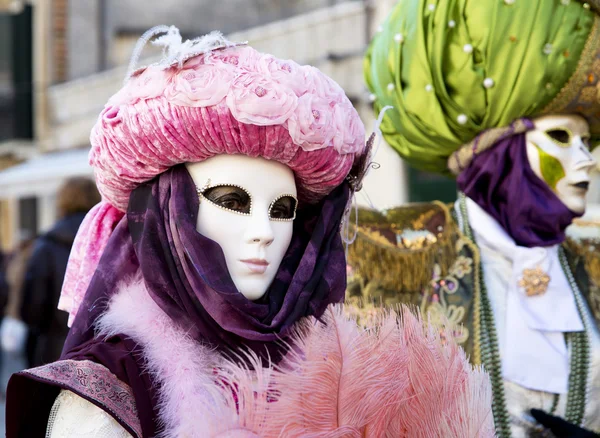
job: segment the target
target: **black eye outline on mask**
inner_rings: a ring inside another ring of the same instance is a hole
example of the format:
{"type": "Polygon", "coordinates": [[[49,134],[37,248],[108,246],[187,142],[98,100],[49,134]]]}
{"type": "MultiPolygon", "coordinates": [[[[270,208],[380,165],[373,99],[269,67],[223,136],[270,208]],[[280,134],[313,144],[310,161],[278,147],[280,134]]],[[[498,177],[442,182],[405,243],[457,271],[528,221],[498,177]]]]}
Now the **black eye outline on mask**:
{"type": "Polygon", "coordinates": [[[573,140],[573,133],[568,128],[564,127],[559,127],[555,128],[551,128],[543,132],[551,141],[559,146],[559,147],[566,148],[570,147],[573,140]]]}
{"type": "Polygon", "coordinates": [[[226,211],[246,216],[250,216],[252,213],[252,197],[243,187],[233,184],[219,184],[214,186],[210,186],[210,179],[202,189],[196,189],[200,200],[204,199],[212,204],[216,207],[226,211]],[[211,196],[214,192],[222,188],[237,189],[219,196],[213,197],[211,196]],[[231,205],[231,203],[238,203],[241,205],[237,208],[231,205]]]}
{"type": "Polygon", "coordinates": [[[295,221],[297,209],[298,203],[296,196],[289,194],[282,194],[272,201],[269,207],[268,214],[271,221],[287,222],[295,221]],[[293,203],[291,207],[291,211],[284,213],[286,215],[290,217],[274,217],[274,213],[277,213],[276,209],[278,208],[277,203],[286,198],[291,199],[293,203]]]}

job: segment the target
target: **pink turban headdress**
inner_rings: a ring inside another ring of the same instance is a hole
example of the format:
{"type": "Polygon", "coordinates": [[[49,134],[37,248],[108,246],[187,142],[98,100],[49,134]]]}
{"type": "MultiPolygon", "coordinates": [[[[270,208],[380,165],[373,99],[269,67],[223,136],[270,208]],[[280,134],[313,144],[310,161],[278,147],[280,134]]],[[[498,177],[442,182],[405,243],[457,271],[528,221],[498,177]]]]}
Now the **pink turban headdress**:
{"type": "Polygon", "coordinates": [[[160,26],[147,32],[138,43],[132,61],[133,67],[144,44],[158,32],[167,34],[152,42],[165,48],[161,62],[130,72],[123,88],[109,100],[92,130],[90,160],[103,201],[88,213],[76,237],[67,268],[59,308],[70,313],[69,325],[75,316],[112,231],[125,213],[131,191],[177,164],[202,161],[219,154],[240,154],[277,161],[288,166],[295,174],[300,202],[316,203],[341,183],[365,151],[365,130],[358,114],[340,86],[317,69],[263,54],[244,44],[233,44],[216,32],[197,39],[184,41],[175,27],[160,26]]]}

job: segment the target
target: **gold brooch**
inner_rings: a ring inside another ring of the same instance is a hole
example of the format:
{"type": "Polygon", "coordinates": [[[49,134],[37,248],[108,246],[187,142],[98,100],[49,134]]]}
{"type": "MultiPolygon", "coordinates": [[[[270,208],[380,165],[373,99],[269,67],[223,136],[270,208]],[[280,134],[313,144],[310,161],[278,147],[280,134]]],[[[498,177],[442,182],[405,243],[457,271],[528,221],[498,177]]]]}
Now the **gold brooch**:
{"type": "Polygon", "coordinates": [[[526,291],[527,296],[531,296],[542,295],[547,291],[550,280],[550,276],[546,274],[539,266],[534,269],[524,269],[522,277],[519,281],[518,285],[526,291]]]}

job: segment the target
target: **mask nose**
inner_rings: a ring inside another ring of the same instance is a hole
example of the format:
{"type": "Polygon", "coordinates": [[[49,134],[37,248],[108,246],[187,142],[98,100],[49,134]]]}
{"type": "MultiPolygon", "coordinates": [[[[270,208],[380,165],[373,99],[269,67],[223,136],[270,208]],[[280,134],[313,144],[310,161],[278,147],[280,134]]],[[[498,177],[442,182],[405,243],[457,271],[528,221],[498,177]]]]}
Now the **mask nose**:
{"type": "Polygon", "coordinates": [[[274,234],[271,222],[268,215],[268,210],[266,207],[263,211],[259,212],[258,209],[254,209],[251,219],[245,234],[245,239],[248,244],[258,244],[261,246],[268,246],[274,241],[274,234]]]}
{"type": "Polygon", "coordinates": [[[589,172],[593,170],[597,165],[597,161],[580,138],[578,138],[573,146],[575,149],[574,158],[575,166],[576,170],[585,170],[589,172]]]}

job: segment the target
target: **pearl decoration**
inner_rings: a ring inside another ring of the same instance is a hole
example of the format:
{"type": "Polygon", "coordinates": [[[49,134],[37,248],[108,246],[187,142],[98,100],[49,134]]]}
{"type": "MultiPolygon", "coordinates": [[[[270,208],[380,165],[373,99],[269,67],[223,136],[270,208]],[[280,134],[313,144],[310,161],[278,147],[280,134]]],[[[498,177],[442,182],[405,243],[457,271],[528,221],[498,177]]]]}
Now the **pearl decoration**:
{"type": "Polygon", "coordinates": [[[394,36],[394,40],[398,43],[402,44],[404,42],[404,38],[403,34],[399,33],[398,33],[394,36]]]}
{"type": "Polygon", "coordinates": [[[495,84],[495,83],[493,79],[488,77],[489,78],[485,78],[483,82],[483,86],[488,89],[493,87],[495,84]]]}
{"type": "Polygon", "coordinates": [[[553,48],[552,44],[548,43],[544,45],[543,49],[543,53],[547,55],[550,55],[552,53],[553,49],[553,48]]]}
{"type": "Polygon", "coordinates": [[[368,95],[370,96],[368,97],[370,102],[374,102],[376,99],[376,95],[372,93],[368,95]]]}
{"type": "Polygon", "coordinates": [[[457,122],[462,125],[466,124],[468,120],[468,117],[464,114],[459,114],[457,118],[457,122]]]}
{"type": "Polygon", "coordinates": [[[387,86],[388,91],[393,91],[395,87],[396,86],[392,83],[389,83],[387,86]]]}
{"type": "Polygon", "coordinates": [[[469,54],[473,52],[473,46],[470,44],[466,44],[463,46],[463,50],[465,53],[469,53],[469,54]]]}
{"type": "Polygon", "coordinates": [[[434,5],[436,4],[429,4],[428,6],[428,10],[432,12],[434,11],[436,6],[434,5]]]}
{"type": "Polygon", "coordinates": [[[587,3],[583,3],[583,8],[587,10],[591,9],[590,8],[590,5],[587,3]]]}
{"type": "Polygon", "coordinates": [[[433,91],[433,86],[431,84],[427,84],[425,87],[425,89],[428,93],[429,92],[433,91]]]}
{"type": "Polygon", "coordinates": [[[454,28],[456,25],[456,24],[455,20],[450,20],[448,23],[448,27],[450,28],[454,28]]]}

